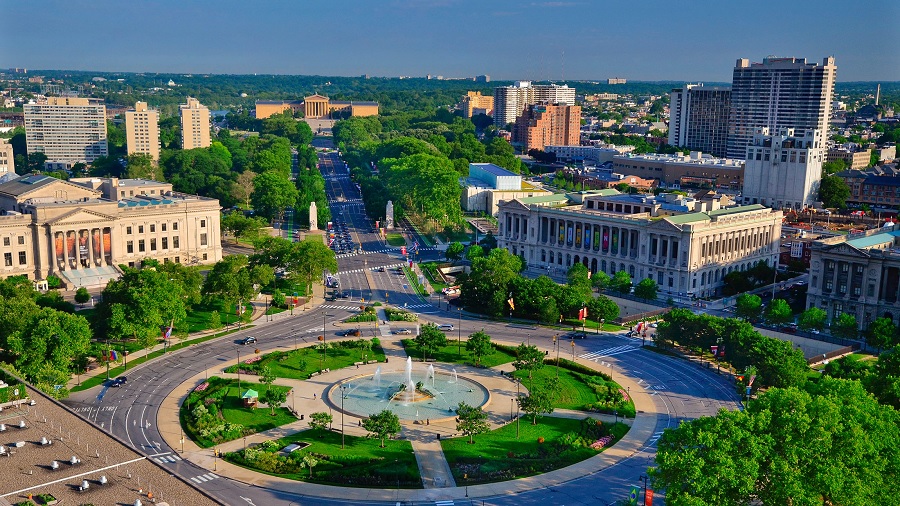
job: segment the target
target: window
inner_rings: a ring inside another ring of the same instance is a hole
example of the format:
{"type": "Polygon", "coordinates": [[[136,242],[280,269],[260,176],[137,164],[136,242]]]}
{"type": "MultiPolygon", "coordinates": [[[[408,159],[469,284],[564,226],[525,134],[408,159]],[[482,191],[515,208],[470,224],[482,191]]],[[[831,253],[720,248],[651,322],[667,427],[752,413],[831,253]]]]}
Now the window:
{"type": "Polygon", "coordinates": [[[207,259],[208,261],[208,255],[207,253],[203,253],[202,256],[202,260],[206,261],[207,259]]]}
{"type": "Polygon", "coordinates": [[[6,246],[10,246],[11,242],[9,237],[4,237],[3,240],[3,245],[6,246]]]}
{"type": "Polygon", "coordinates": [[[18,244],[20,245],[24,245],[25,243],[25,237],[23,236],[18,236],[18,244]]]}
{"type": "Polygon", "coordinates": [[[201,228],[205,228],[206,226],[206,220],[204,219],[203,218],[200,222],[200,226],[201,228]]]}
{"type": "Polygon", "coordinates": [[[149,229],[150,232],[153,233],[155,232],[155,224],[150,224],[149,229]]]}
{"type": "Polygon", "coordinates": [[[133,231],[131,226],[127,226],[126,229],[126,234],[130,235],[134,232],[133,231]]]}
{"type": "Polygon", "coordinates": [[[174,249],[178,249],[179,247],[179,237],[177,236],[175,236],[172,238],[173,242],[173,247],[174,249]]]}
{"type": "Polygon", "coordinates": [[[178,222],[173,222],[172,226],[172,230],[175,231],[179,230],[178,229],[178,222]]]}
{"type": "Polygon", "coordinates": [[[150,251],[156,251],[157,247],[157,243],[156,238],[151,238],[150,241],[150,251]]]}
{"type": "Polygon", "coordinates": [[[144,232],[144,227],[143,225],[139,225],[138,228],[138,232],[139,234],[143,234],[144,232]]]}
{"type": "Polygon", "coordinates": [[[867,296],[872,297],[874,296],[874,285],[870,284],[867,289],[867,296]]]}
{"type": "Polygon", "coordinates": [[[26,265],[27,263],[27,257],[26,252],[22,251],[20,251],[18,255],[19,257],[19,265],[26,265]]]}
{"type": "Polygon", "coordinates": [[[144,252],[145,250],[145,241],[144,239],[140,239],[138,242],[138,251],[140,252],[144,252]]]}
{"type": "Polygon", "coordinates": [[[162,237],[161,240],[162,249],[165,250],[169,249],[168,248],[168,238],[166,237],[162,237]]]}
{"type": "Polygon", "coordinates": [[[180,258],[181,257],[177,256],[174,258],[174,262],[178,264],[180,264],[180,258]]]}
{"type": "Polygon", "coordinates": [[[860,275],[863,274],[864,269],[863,266],[859,265],[857,265],[856,268],[856,273],[860,275]]]}
{"type": "Polygon", "coordinates": [[[202,246],[206,246],[207,244],[207,235],[206,233],[202,233],[201,235],[200,233],[200,245],[202,246]]]}
{"type": "Polygon", "coordinates": [[[849,265],[845,263],[842,263],[841,266],[841,272],[845,273],[849,271],[849,265]]]}
{"type": "Polygon", "coordinates": [[[168,224],[165,223],[161,224],[161,228],[162,232],[166,232],[167,230],[167,225],[168,224]]]}
{"type": "Polygon", "coordinates": [[[829,281],[831,280],[825,282],[825,290],[830,291],[833,289],[833,281],[829,281]]]}
{"type": "Polygon", "coordinates": [[[4,265],[8,267],[13,265],[12,264],[12,253],[8,252],[4,253],[4,265]]]}
{"type": "Polygon", "coordinates": [[[854,287],[853,290],[853,295],[856,296],[860,296],[861,294],[861,288],[859,287],[854,287]]]}
{"type": "Polygon", "coordinates": [[[127,241],[126,244],[126,250],[128,254],[132,254],[134,251],[134,246],[133,241],[127,241]]]}

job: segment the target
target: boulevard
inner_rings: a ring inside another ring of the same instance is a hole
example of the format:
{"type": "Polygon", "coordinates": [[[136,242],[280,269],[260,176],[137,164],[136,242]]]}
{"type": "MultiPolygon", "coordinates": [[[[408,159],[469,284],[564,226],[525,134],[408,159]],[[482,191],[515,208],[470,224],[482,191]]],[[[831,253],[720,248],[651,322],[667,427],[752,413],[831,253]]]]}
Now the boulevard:
{"type": "MultiPolygon", "coordinates": [[[[474,499],[490,504],[610,504],[627,497],[632,487],[642,487],[639,478],[653,462],[656,441],[666,428],[677,426],[681,421],[714,414],[721,409],[736,409],[740,406],[731,377],[691,362],[662,355],[641,347],[641,340],[618,333],[589,334],[586,338],[563,342],[563,353],[575,355],[577,362],[599,368],[630,388],[631,395],[649,395],[654,411],[638,415],[653,417],[653,429],[637,450],[583,476],[559,483],[539,477],[530,478],[528,490],[511,482],[479,486],[397,491],[396,501],[374,494],[367,500],[346,499],[339,487],[318,496],[307,495],[307,489],[321,490],[298,481],[291,491],[268,489],[220,477],[213,471],[178,457],[180,449],[166,442],[159,425],[177,420],[178,412],[161,406],[169,395],[183,396],[198,384],[197,376],[220,370],[252,355],[255,349],[237,343],[247,336],[257,337],[260,353],[314,344],[320,334],[328,341],[339,339],[336,332],[349,327],[335,324],[357,311],[360,305],[380,302],[419,313],[421,321],[455,325],[447,337],[452,340],[483,329],[496,342],[515,346],[525,341],[551,353],[557,329],[481,319],[438,300],[422,300],[404,278],[390,270],[407,259],[380,240],[341,159],[335,151],[318,155],[334,220],[344,221],[356,251],[338,255],[340,290],[349,292],[350,297],[325,302],[317,297],[309,307],[258,320],[236,333],[190,347],[128,370],[128,383],[114,389],[102,386],[73,394],[64,404],[144,454],[167,456],[158,463],[218,498],[223,504],[240,505],[341,504],[405,503],[410,504],[468,504],[474,499]],[[506,486],[516,494],[497,492],[506,486]]],[[[391,340],[398,345],[401,336],[382,336],[376,327],[362,327],[363,336],[391,340]]],[[[421,251],[423,257],[436,258],[438,251],[421,251]]],[[[399,324],[394,328],[413,328],[415,324],[399,324]]],[[[309,392],[297,391],[297,396],[309,396],[309,392]]]]}

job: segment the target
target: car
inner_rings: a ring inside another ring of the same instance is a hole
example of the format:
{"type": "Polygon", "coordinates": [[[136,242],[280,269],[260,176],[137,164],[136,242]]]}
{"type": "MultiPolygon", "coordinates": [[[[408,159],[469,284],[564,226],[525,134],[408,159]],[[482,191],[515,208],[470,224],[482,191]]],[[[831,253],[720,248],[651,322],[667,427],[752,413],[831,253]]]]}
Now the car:
{"type": "Polygon", "coordinates": [[[336,299],[335,295],[331,294],[326,296],[325,301],[330,302],[332,302],[336,300],[336,299]]]}
{"type": "Polygon", "coordinates": [[[656,329],[654,328],[658,328],[658,324],[654,322],[649,325],[650,327],[656,329]]]}
{"type": "Polygon", "coordinates": [[[407,335],[411,334],[411,330],[409,329],[400,329],[393,331],[393,334],[402,335],[407,335]]]}
{"type": "Polygon", "coordinates": [[[438,329],[442,331],[450,331],[454,330],[454,326],[451,324],[440,324],[442,325],[438,325],[438,329]]]}
{"type": "Polygon", "coordinates": [[[386,272],[386,268],[385,266],[381,266],[378,268],[378,272],[386,272]]]}
{"type": "Polygon", "coordinates": [[[350,292],[345,290],[346,291],[341,292],[340,294],[340,298],[349,298],[351,297],[350,292]]]}
{"type": "Polygon", "coordinates": [[[337,335],[342,336],[352,336],[356,337],[361,335],[361,333],[360,329],[349,329],[340,332],[339,331],[337,335]]]}
{"type": "Polygon", "coordinates": [[[116,378],[111,382],[110,386],[113,387],[117,388],[127,383],[127,377],[123,376],[121,376],[116,378]]]}
{"type": "Polygon", "coordinates": [[[255,344],[258,342],[256,337],[249,336],[245,338],[241,341],[241,345],[255,344]]]}

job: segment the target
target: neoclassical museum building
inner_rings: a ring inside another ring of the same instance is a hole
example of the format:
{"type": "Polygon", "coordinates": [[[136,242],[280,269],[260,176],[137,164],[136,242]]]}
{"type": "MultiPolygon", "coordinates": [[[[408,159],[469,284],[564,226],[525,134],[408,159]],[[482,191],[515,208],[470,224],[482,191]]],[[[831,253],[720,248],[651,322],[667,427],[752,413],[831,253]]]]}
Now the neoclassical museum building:
{"type": "Polygon", "coordinates": [[[0,276],[24,275],[38,283],[53,275],[59,277],[67,289],[102,286],[121,275],[120,265],[137,266],[145,258],[191,265],[213,263],[222,259],[219,200],[174,192],[171,184],[141,179],[93,178],[77,178],[66,181],[43,175],[30,175],[0,183],[0,276]]]}

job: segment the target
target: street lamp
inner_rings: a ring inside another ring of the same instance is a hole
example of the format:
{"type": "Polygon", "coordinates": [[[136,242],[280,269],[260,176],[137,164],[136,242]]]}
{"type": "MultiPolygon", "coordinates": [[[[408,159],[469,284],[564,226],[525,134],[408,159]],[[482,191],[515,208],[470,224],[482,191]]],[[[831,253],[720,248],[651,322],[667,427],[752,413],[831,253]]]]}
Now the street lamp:
{"type": "Polygon", "coordinates": [[[326,334],[326,326],[328,317],[333,317],[333,314],[328,314],[326,310],[323,314],[323,324],[322,341],[323,359],[322,357],[323,366],[324,368],[324,363],[327,357],[327,353],[326,334]]]}
{"type": "Polygon", "coordinates": [[[572,360],[574,363],[575,359],[575,348],[574,337],[571,342],[572,354],[572,360]]]}
{"type": "Polygon", "coordinates": [[[717,374],[721,373],[720,372],[719,353],[720,346],[721,348],[722,337],[718,337],[716,341],[717,343],[715,357],[717,365],[717,374]]]}
{"type": "Polygon", "coordinates": [[[239,384],[238,393],[238,394],[239,399],[241,395],[240,391],[241,389],[240,364],[241,363],[240,356],[240,347],[238,347],[237,350],[238,359],[237,366],[237,372],[239,384]]]}
{"type": "Polygon", "coordinates": [[[553,343],[556,348],[556,377],[558,380],[559,364],[559,348],[560,340],[558,339],[558,335],[554,335],[553,338],[553,343]]]}
{"type": "Polygon", "coordinates": [[[341,427],[342,443],[341,448],[344,449],[345,437],[344,411],[344,406],[345,392],[347,387],[344,383],[340,386],[341,394],[341,416],[342,418],[341,423],[341,427]]]}
{"type": "Polygon", "coordinates": [[[643,482],[644,496],[642,503],[645,506],[646,506],[647,491],[648,481],[648,476],[643,474],[639,476],[639,480],[643,482]]]}
{"type": "Polygon", "coordinates": [[[457,307],[458,313],[458,324],[457,329],[458,327],[458,356],[461,357],[461,307],[457,307]]]}
{"type": "Polygon", "coordinates": [[[518,401],[520,397],[520,381],[517,377],[515,378],[517,390],[516,413],[516,437],[518,440],[519,436],[519,405],[518,401]]]}

